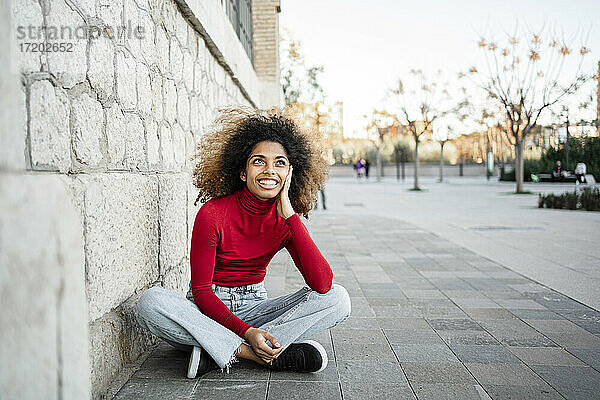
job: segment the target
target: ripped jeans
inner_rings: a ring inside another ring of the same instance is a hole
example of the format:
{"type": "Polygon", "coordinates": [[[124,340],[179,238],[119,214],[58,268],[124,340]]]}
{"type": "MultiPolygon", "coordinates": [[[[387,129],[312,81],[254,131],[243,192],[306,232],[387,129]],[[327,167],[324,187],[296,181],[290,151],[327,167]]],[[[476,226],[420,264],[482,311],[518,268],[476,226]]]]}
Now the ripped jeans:
{"type": "MultiPolygon", "coordinates": [[[[263,282],[261,283],[232,287],[212,285],[214,293],[237,317],[254,327],[268,331],[275,337],[284,349],[292,343],[311,336],[336,325],[348,318],[351,311],[350,297],[344,287],[334,284],[328,292],[321,294],[305,286],[296,292],[275,298],[268,298],[263,282]]],[[[195,303],[190,289],[185,297],[171,290],[156,286],[148,289],[141,295],[136,305],[136,318],[139,325],[170,344],[184,351],[191,351],[194,345],[204,348],[221,368],[227,368],[236,360],[235,351],[244,340],[233,332],[202,313],[195,303]]]]}

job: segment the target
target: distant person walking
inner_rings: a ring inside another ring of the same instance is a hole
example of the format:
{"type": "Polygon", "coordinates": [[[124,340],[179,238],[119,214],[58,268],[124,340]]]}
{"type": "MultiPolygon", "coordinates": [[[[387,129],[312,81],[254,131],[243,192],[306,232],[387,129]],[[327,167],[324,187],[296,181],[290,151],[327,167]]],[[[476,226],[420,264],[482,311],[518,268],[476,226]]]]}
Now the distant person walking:
{"type": "Polygon", "coordinates": [[[360,159],[356,162],[355,167],[357,175],[357,179],[359,180],[363,177],[365,176],[365,171],[364,160],[360,159]]]}
{"type": "Polygon", "coordinates": [[[369,171],[370,163],[367,158],[367,160],[364,160],[365,174],[366,179],[370,178],[369,177],[369,171]]]}

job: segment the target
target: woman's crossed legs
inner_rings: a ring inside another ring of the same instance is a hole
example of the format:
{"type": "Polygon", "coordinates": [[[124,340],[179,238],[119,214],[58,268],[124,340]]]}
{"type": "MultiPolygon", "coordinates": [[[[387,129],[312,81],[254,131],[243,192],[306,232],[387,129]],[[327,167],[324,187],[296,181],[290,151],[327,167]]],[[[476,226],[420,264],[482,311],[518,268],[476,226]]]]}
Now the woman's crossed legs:
{"type": "MultiPolygon", "coordinates": [[[[348,318],[351,311],[350,299],[347,292],[342,286],[335,284],[327,293],[321,294],[306,287],[290,294],[267,300],[263,283],[251,285],[230,288],[221,286],[213,286],[215,293],[236,316],[253,326],[265,330],[274,336],[284,350],[291,344],[334,326],[348,318]]],[[[250,359],[261,363],[261,359],[248,346],[242,345],[243,339],[231,331],[202,313],[193,301],[190,290],[186,298],[173,291],[160,287],[153,287],[144,292],[137,303],[136,317],[140,326],[148,330],[179,349],[191,351],[194,346],[203,348],[213,358],[220,368],[227,368],[237,357],[250,359]]]]}

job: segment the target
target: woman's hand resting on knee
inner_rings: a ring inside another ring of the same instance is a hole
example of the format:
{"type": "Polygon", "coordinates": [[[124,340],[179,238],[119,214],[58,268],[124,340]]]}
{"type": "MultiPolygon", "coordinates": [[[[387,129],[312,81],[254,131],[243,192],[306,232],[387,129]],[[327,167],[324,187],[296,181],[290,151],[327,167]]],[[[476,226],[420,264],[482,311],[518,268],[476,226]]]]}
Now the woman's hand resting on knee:
{"type": "Polygon", "coordinates": [[[266,331],[261,329],[251,327],[244,333],[244,338],[251,346],[257,356],[267,363],[271,362],[282,350],[281,345],[277,341],[273,335],[266,331]],[[271,348],[266,342],[267,340],[272,343],[274,348],[271,348]]]}

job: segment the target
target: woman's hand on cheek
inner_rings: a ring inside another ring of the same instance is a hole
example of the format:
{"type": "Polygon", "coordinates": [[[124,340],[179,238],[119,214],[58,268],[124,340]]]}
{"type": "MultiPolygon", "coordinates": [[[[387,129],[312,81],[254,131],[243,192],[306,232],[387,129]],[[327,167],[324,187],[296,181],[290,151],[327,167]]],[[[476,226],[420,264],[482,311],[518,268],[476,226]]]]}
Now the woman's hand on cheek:
{"type": "Polygon", "coordinates": [[[292,176],[293,168],[290,164],[290,168],[282,189],[281,190],[278,195],[277,204],[277,210],[280,216],[286,219],[290,217],[295,214],[289,198],[289,190],[291,182],[292,176]]]}

